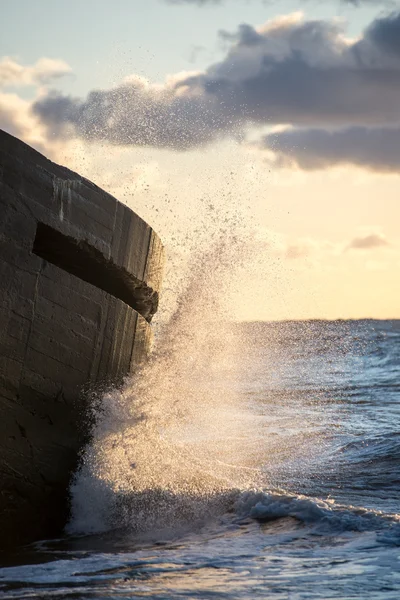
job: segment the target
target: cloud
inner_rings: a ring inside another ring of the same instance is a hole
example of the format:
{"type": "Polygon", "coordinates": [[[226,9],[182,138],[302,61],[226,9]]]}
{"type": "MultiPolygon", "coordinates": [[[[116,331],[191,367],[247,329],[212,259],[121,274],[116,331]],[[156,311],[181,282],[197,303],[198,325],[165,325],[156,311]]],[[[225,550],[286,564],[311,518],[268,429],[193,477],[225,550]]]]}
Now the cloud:
{"type": "Polygon", "coordinates": [[[20,98],[17,94],[0,92],[0,129],[1,129],[23,140],[33,146],[39,151],[47,155],[51,154],[49,147],[45,128],[41,122],[32,114],[31,107],[31,102],[20,98]]]}
{"type": "Polygon", "coordinates": [[[383,234],[379,233],[372,233],[361,237],[357,237],[352,240],[347,247],[347,249],[366,250],[382,247],[390,245],[387,239],[383,234]]]}
{"type": "Polygon", "coordinates": [[[189,93],[182,88],[180,94],[174,83],[161,86],[151,84],[140,78],[132,78],[112,90],[92,91],[84,101],[52,93],[35,104],[34,111],[51,129],[52,133],[58,137],[67,134],[69,125],[71,135],[94,141],[104,140],[117,145],[152,146],[177,150],[185,150],[195,146],[206,144],[216,139],[228,130],[231,136],[236,126],[223,111],[218,108],[214,99],[189,93]]]}
{"type": "Polygon", "coordinates": [[[223,3],[223,0],[165,0],[167,4],[178,5],[183,5],[181,4],[202,6],[209,5],[219,5],[223,3]]]}
{"type": "Polygon", "coordinates": [[[394,13],[388,18],[379,18],[374,21],[369,28],[367,33],[368,37],[372,42],[386,50],[389,53],[397,57],[400,57],[400,38],[399,34],[400,28],[400,13],[394,13]]]}
{"type": "Polygon", "coordinates": [[[44,57],[39,59],[33,66],[24,66],[9,57],[3,57],[0,62],[0,88],[36,85],[43,85],[49,83],[54,80],[62,77],[71,73],[71,67],[65,61],[52,59],[44,57]]]}
{"type": "MultiPolygon", "coordinates": [[[[228,0],[163,0],[167,3],[173,5],[195,5],[200,6],[217,5],[226,4],[228,0]]],[[[340,0],[343,4],[347,4],[352,5],[356,7],[364,5],[388,5],[392,4],[390,1],[386,2],[383,0],[340,0]]],[[[263,4],[272,4],[277,2],[279,0],[263,0],[263,4]]],[[[310,3],[314,0],[308,0],[310,3]]],[[[232,3],[231,1],[228,3],[232,3]]]]}
{"type": "MultiPolygon", "coordinates": [[[[346,124],[385,123],[400,119],[400,107],[397,100],[400,90],[400,62],[377,37],[373,25],[360,40],[350,41],[345,37],[342,25],[339,21],[303,21],[298,14],[270,22],[258,30],[243,23],[235,34],[222,33],[223,38],[235,42],[223,61],[210,67],[207,72],[184,82],[186,86],[195,87],[207,95],[217,99],[235,118],[263,124],[284,123],[303,124],[346,124]]],[[[380,28],[397,29],[400,37],[400,23],[395,15],[379,21],[380,28]]]]}
{"type": "Polygon", "coordinates": [[[372,128],[357,126],[348,128],[330,131],[323,129],[289,129],[264,136],[257,146],[274,152],[273,163],[277,166],[289,166],[296,165],[304,170],[311,170],[324,169],[331,166],[351,164],[378,172],[400,172],[400,127],[372,127],[372,128]]]}
{"type": "Polygon", "coordinates": [[[0,94],[0,128],[17,137],[23,137],[25,132],[21,117],[26,108],[27,103],[15,94],[0,94]]]}
{"type": "Polygon", "coordinates": [[[335,259],[341,256],[347,243],[339,242],[333,242],[327,239],[308,237],[292,237],[264,227],[258,226],[254,231],[252,236],[260,254],[265,253],[273,257],[286,260],[290,262],[306,263],[308,268],[314,266],[322,260],[335,259]]]}
{"type": "Polygon", "coordinates": [[[309,237],[305,238],[290,239],[286,236],[282,236],[276,241],[270,244],[270,251],[275,251],[276,254],[290,261],[296,261],[300,259],[307,259],[308,266],[314,266],[322,261],[333,260],[346,260],[346,254],[349,250],[364,251],[368,251],[392,246],[385,235],[378,231],[369,230],[364,233],[363,232],[349,242],[344,240],[335,242],[325,239],[318,239],[309,237]]]}
{"type": "Polygon", "coordinates": [[[292,244],[287,246],[285,254],[285,258],[291,260],[295,259],[304,258],[308,256],[310,252],[310,249],[308,245],[300,243],[301,244],[292,244]]]}
{"type": "Polygon", "coordinates": [[[48,125],[53,135],[80,137],[89,140],[103,140],[120,145],[146,145],[183,150],[209,143],[221,137],[244,136],[248,125],[268,125],[287,123],[302,127],[386,126],[393,122],[400,122],[400,61],[396,51],[396,31],[400,37],[400,17],[396,13],[374,21],[359,40],[348,40],[339,21],[305,21],[298,13],[291,16],[274,20],[257,29],[247,24],[241,25],[235,33],[221,32],[221,36],[231,44],[224,60],[210,66],[205,72],[173,78],[162,85],[153,85],[136,76],[109,90],[91,91],[84,101],[54,92],[36,103],[34,109],[39,118],[48,125]]]}

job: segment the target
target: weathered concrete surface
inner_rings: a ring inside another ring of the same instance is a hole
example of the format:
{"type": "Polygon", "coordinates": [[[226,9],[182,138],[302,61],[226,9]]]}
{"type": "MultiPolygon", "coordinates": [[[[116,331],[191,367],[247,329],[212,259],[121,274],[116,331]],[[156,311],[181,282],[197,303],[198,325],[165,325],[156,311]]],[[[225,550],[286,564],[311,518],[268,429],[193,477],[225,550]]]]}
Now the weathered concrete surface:
{"type": "Polygon", "coordinates": [[[83,417],[85,406],[82,386],[120,378],[142,361],[147,352],[151,336],[150,320],[157,308],[163,261],[163,250],[160,240],[148,225],[128,208],[87,180],[63,167],[56,165],[22,142],[0,130],[0,542],[3,549],[11,545],[59,533],[65,522],[68,510],[67,489],[70,475],[77,463],[77,454],[87,434],[83,417]]]}

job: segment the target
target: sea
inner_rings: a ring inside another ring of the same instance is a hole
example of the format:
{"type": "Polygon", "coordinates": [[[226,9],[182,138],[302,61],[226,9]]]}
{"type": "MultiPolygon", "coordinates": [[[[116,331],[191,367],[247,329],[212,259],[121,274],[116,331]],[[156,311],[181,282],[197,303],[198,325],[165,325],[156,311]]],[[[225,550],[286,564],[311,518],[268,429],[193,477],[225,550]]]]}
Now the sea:
{"type": "Polygon", "coordinates": [[[123,385],[91,398],[91,439],[82,456],[81,466],[71,482],[71,518],[61,539],[43,540],[18,550],[0,567],[0,598],[65,599],[274,599],[278,600],[341,599],[398,600],[400,596],[400,320],[361,320],[222,323],[218,315],[210,320],[186,303],[159,335],[151,361],[123,385]]]}

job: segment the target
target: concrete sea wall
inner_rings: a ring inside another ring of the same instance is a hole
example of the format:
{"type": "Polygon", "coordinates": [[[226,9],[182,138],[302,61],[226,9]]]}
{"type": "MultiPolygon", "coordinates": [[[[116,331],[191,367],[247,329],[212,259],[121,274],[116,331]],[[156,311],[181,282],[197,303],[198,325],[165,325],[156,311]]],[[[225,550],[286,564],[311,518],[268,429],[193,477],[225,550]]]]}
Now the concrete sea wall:
{"type": "Polygon", "coordinates": [[[77,464],[78,453],[87,434],[84,417],[87,402],[82,391],[84,386],[117,380],[137,366],[146,357],[151,337],[151,318],[157,309],[163,262],[163,248],[158,236],[142,219],[112,196],[70,170],[55,164],[19,140],[0,130],[0,538],[2,547],[60,533],[68,514],[68,481],[77,464]]]}

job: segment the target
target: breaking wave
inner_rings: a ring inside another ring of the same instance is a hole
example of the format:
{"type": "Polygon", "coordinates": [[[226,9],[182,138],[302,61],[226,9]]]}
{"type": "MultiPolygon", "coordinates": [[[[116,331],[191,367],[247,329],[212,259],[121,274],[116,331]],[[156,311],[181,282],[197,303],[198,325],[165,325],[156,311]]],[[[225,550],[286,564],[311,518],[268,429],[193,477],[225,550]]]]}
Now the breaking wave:
{"type": "Polygon", "coordinates": [[[293,495],[282,493],[269,493],[258,490],[242,492],[238,497],[235,504],[236,511],[239,516],[249,517],[261,521],[270,521],[287,517],[292,517],[312,528],[315,534],[338,534],[350,531],[358,532],[379,531],[385,540],[400,543],[400,515],[386,513],[381,511],[352,506],[347,506],[336,503],[333,499],[323,500],[300,495],[293,495]]]}

